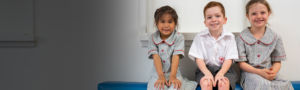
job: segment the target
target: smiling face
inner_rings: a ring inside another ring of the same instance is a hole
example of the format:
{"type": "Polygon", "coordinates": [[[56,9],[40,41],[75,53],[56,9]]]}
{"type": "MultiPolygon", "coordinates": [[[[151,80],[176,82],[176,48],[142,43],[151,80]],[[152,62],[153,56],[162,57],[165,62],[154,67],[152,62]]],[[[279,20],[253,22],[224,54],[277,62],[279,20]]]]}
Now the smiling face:
{"type": "Polygon", "coordinates": [[[249,8],[249,11],[247,15],[246,15],[248,19],[251,24],[251,27],[258,28],[264,28],[266,25],[271,12],[268,9],[264,4],[258,3],[254,3],[256,4],[252,4],[249,8]]]}
{"type": "Polygon", "coordinates": [[[223,14],[220,7],[218,6],[213,6],[215,7],[208,8],[205,12],[205,20],[204,22],[207,28],[211,31],[221,31],[223,28],[223,24],[226,24],[227,20],[227,19],[223,14]]]}
{"type": "Polygon", "coordinates": [[[171,15],[166,13],[167,14],[163,14],[159,19],[157,23],[157,27],[162,37],[169,37],[172,33],[174,30],[176,25],[174,20],[171,15]]]}

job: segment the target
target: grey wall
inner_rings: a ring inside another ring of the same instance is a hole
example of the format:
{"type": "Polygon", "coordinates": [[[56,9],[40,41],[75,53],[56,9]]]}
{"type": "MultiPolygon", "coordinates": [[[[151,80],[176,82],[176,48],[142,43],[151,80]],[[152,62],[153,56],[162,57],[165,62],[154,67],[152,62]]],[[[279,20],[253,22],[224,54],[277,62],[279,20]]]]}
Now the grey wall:
{"type": "MultiPolygon", "coordinates": [[[[141,27],[138,19],[139,15],[138,8],[138,0],[109,0],[105,1],[97,0],[35,0],[35,32],[37,43],[37,47],[0,47],[0,90],[84,90],[96,90],[97,87],[97,83],[104,81],[127,81],[146,82],[149,76],[150,70],[152,67],[152,61],[147,59],[147,49],[141,47],[140,36],[141,27]]],[[[297,60],[289,60],[283,64],[287,64],[283,69],[287,77],[292,80],[299,80],[298,76],[292,74],[291,70],[292,66],[296,66],[298,62],[297,60]]],[[[299,45],[299,40],[296,40],[294,44],[286,40],[287,52],[291,58],[289,59],[295,59],[297,53],[293,53],[293,51],[299,51],[299,49],[292,50],[293,47],[298,49],[299,45]]],[[[283,38],[287,38],[288,34],[284,33],[283,38]]],[[[279,13],[280,17],[284,18],[285,16],[279,13]]],[[[191,62],[183,62],[186,64],[191,64],[191,62]]],[[[286,31],[292,33],[294,31],[286,31]]],[[[190,75],[185,73],[185,76],[190,75]]],[[[185,68],[184,68],[184,70],[190,70],[185,68]]],[[[192,70],[187,72],[191,73],[192,70]]]]}
{"type": "Polygon", "coordinates": [[[136,4],[132,5],[129,3],[137,1],[111,0],[107,1],[95,0],[35,0],[35,33],[37,41],[37,47],[0,47],[0,90],[95,90],[98,82],[109,80],[132,80],[130,81],[145,80],[141,77],[135,78],[134,74],[145,72],[143,68],[141,71],[138,67],[144,67],[135,63],[146,63],[141,59],[145,56],[138,55],[141,57],[132,57],[137,50],[130,48],[128,44],[136,43],[137,39],[135,36],[137,20],[133,19],[137,16],[132,16],[132,13],[128,13],[128,11],[136,9],[136,4]],[[137,70],[137,73],[126,73],[127,70],[137,70]],[[126,52],[131,55],[122,54],[126,52]]]}

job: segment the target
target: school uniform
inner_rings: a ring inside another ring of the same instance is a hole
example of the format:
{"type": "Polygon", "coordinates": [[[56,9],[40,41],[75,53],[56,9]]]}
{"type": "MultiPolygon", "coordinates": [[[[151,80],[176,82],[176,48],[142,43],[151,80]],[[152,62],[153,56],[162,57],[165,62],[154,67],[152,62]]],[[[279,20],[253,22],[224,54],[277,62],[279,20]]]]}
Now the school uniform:
{"type": "MultiPolygon", "coordinates": [[[[241,33],[239,37],[236,37],[237,44],[239,55],[239,59],[234,60],[237,62],[246,62],[250,65],[256,68],[262,69],[265,68],[269,68],[272,66],[272,62],[275,61],[282,61],[286,59],[286,55],[281,37],[274,32],[269,28],[267,27],[263,37],[259,40],[256,40],[256,39],[251,33],[249,28],[244,29],[241,33]]],[[[293,88],[290,81],[284,80],[277,76],[274,80],[268,80],[257,74],[242,71],[241,76],[241,85],[244,89],[245,90],[293,90],[293,88]]]]}
{"type": "MultiPolygon", "coordinates": [[[[229,60],[238,59],[238,53],[237,49],[234,35],[232,33],[225,30],[223,30],[221,36],[218,37],[218,39],[216,39],[213,37],[211,35],[208,29],[205,30],[197,34],[194,39],[189,52],[189,56],[194,62],[198,58],[204,60],[206,66],[213,76],[215,76],[221,68],[223,63],[225,60],[229,60]]],[[[238,79],[237,76],[237,74],[232,67],[231,67],[224,76],[228,78],[230,82],[230,85],[232,89],[235,89],[235,84],[238,79]]],[[[200,83],[200,79],[205,75],[200,71],[199,67],[196,72],[196,79],[197,83],[200,83]]]]}
{"type": "MultiPolygon", "coordinates": [[[[160,32],[158,31],[152,34],[149,39],[149,47],[148,56],[151,60],[153,59],[152,55],[154,54],[158,54],[159,55],[161,59],[163,72],[166,80],[168,80],[170,75],[171,70],[172,58],[173,55],[179,55],[181,60],[184,56],[184,36],[175,30],[174,30],[170,36],[165,40],[162,40],[160,37],[160,32]]],[[[181,81],[182,85],[180,89],[181,90],[195,90],[197,84],[194,82],[185,80],[181,75],[181,73],[179,69],[180,66],[178,66],[177,73],[176,75],[177,79],[181,81]]],[[[155,86],[154,88],[154,83],[157,81],[158,77],[155,67],[153,67],[152,72],[150,78],[148,82],[147,90],[156,90],[155,86]]],[[[173,85],[169,87],[165,86],[164,89],[165,90],[174,90],[173,85]]]]}

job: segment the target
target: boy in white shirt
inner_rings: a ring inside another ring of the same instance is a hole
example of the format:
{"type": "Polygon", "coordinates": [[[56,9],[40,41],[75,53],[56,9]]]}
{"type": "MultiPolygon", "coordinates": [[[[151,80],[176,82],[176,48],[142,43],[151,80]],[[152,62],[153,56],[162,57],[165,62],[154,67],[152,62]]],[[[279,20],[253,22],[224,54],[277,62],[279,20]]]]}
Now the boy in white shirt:
{"type": "Polygon", "coordinates": [[[234,35],[230,32],[227,32],[227,31],[223,29],[223,24],[226,24],[227,19],[225,15],[225,11],[223,6],[222,4],[218,2],[212,1],[207,4],[204,9],[205,24],[208,29],[201,32],[196,35],[193,42],[189,52],[189,57],[197,63],[198,69],[196,73],[196,80],[200,85],[203,90],[212,90],[214,86],[215,88],[213,89],[227,90],[231,89],[231,90],[235,89],[235,84],[238,79],[236,73],[231,66],[233,62],[233,59],[238,59],[238,53],[234,35]]]}

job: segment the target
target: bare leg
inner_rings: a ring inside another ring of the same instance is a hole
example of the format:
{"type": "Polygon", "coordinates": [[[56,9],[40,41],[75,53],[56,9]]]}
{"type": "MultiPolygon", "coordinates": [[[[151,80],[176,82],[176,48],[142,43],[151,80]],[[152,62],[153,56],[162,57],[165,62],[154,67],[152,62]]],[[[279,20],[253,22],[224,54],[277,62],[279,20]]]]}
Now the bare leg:
{"type": "Polygon", "coordinates": [[[213,86],[212,82],[206,79],[202,78],[201,77],[200,83],[201,89],[204,90],[212,90],[212,86],[213,86]]]}
{"type": "Polygon", "coordinates": [[[218,89],[221,90],[229,90],[230,88],[230,83],[227,77],[223,77],[225,78],[220,81],[218,81],[218,89]]]}

